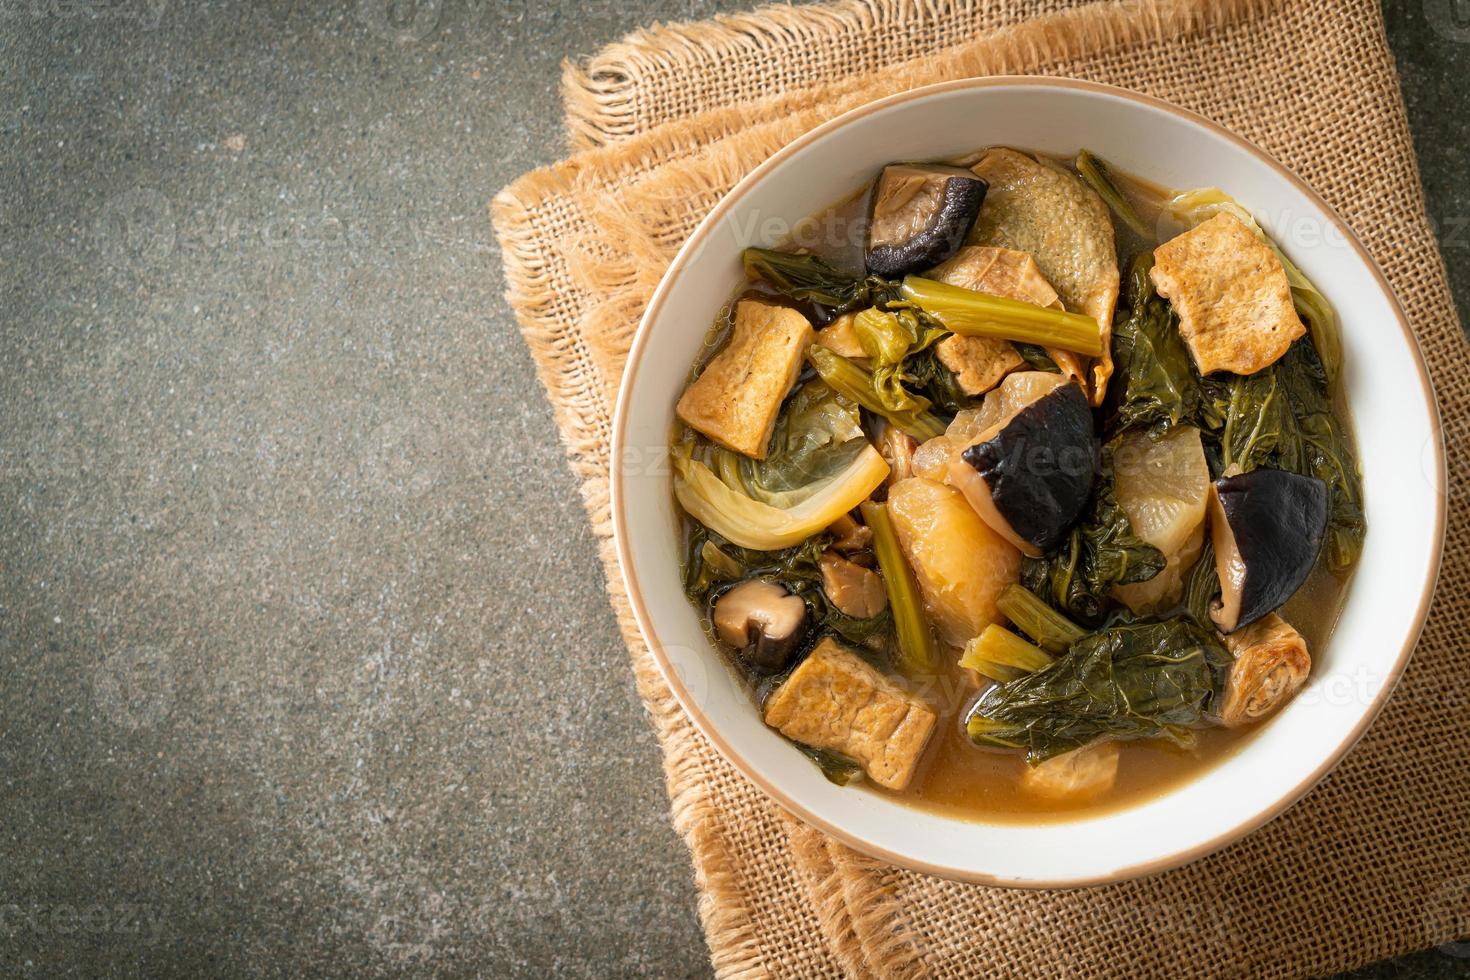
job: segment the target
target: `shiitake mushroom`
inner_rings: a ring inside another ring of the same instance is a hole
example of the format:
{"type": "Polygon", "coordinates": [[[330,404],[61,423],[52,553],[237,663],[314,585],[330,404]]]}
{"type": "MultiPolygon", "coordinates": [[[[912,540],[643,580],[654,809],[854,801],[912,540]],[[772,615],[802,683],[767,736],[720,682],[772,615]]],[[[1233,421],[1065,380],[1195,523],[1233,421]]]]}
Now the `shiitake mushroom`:
{"type": "Polygon", "coordinates": [[[1317,561],[1326,529],[1328,514],[1328,490],[1323,480],[1269,468],[1260,468],[1244,474],[1227,476],[1214,482],[1209,497],[1211,533],[1222,596],[1209,613],[1222,632],[1229,633],[1251,624],[1279,608],[1302,586],[1317,561]]]}
{"type": "Polygon", "coordinates": [[[738,651],[742,659],[753,668],[770,674],[786,668],[807,637],[809,616],[806,602],[776,581],[759,578],[744,581],[725,592],[713,604],[712,621],[719,638],[738,651]]]}
{"type": "Polygon", "coordinates": [[[950,258],[959,249],[975,222],[987,189],[987,183],[969,170],[945,165],[900,163],[885,166],[874,187],[867,231],[866,265],[869,273],[891,279],[926,270],[950,258]]]}
{"type": "Polygon", "coordinates": [[[1060,385],[1030,402],[951,462],[948,478],[992,529],[1032,557],[1039,556],[1061,543],[1086,506],[1098,471],[1100,447],[1086,395],[1075,382],[1060,385]]]}

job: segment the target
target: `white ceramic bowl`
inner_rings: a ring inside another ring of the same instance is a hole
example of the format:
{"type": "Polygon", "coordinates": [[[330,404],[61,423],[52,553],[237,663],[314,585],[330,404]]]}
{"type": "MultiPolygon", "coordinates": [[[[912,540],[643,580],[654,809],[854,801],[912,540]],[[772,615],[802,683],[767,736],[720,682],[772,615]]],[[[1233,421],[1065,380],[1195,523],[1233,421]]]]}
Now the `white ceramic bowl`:
{"type": "Polygon", "coordinates": [[[613,445],[613,512],[618,549],[633,610],[678,699],[704,733],[730,761],[789,811],[865,853],[903,866],[956,879],[1025,887],[1057,887],[1109,882],[1174,867],[1220,848],[1282,812],[1311,788],[1354,744],[1383,704],[1408,660],[1429,605],[1442,547],[1445,508],[1443,450],[1436,404],[1416,342],[1380,270],[1340,219],[1309,188],[1254,146],[1198,116],[1148,97],[1076,80],[992,77],[941,85],[893,97],[855,110],[793,142],[753,172],[716,206],[677,256],[651,302],[633,347],[620,393],[613,445]],[[864,185],[886,162],[949,158],[995,143],[1069,155],[1086,146],[1120,169],[1171,187],[1220,186],[1243,203],[1332,301],[1342,318],[1347,386],[1363,466],[1369,534],[1340,624],[1326,650],[1316,650],[1310,683],[1263,730],[1225,761],[1175,789],[1134,807],[1071,821],[1022,825],[960,820],[922,811],[865,790],[833,786],[760,719],[749,698],[702,632],[697,612],[681,594],[676,515],[664,453],[674,406],[715,311],[742,281],[741,248],[775,243],[768,236],[864,185]]]}

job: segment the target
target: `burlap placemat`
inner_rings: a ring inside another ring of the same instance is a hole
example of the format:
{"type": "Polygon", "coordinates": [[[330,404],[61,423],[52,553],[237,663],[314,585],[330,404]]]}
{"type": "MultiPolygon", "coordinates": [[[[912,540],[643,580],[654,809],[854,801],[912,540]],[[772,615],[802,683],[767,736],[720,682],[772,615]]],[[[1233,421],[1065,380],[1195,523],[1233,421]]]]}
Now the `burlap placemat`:
{"type": "Polygon", "coordinates": [[[1078,892],[1020,892],[956,884],[880,865],[806,828],[774,806],[717,755],[676,705],[633,625],[610,545],[607,460],[613,399],[634,328],[663,270],[696,222],[741,176],[790,139],[844,110],[896,91],[953,78],[1010,72],[1070,75],[1138,89],[1199,111],[1261,144],[1318,189],[1362,235],[1402,299],[1434,375],[1448,431],[1450,487],[1467,485],[1463,437],[1470,411],[1470,358],[1426,217],[1401,99],[1376,0],[1135,0],[1131,2],[842,0],[815,8],[770,8],[748,16],[637,34],[567,75],[569,131],[581,154],[525,176],[497,196],[491,209],[504,254],[510,296],[569,448],[607,568],[611,597],[664,751],[674,822],[691,849],[712,958],[721,975],[1049,975],[1290,976],[1331,972],[1470,934],[1470,655],[1466,652],[1470,546],[1462,500],[1452,493],[1448,545],[1436,604],[1409,672],[1371,732],[1326,781],[1283,817],[1219,854],[1155,878],[1078,892]]]}

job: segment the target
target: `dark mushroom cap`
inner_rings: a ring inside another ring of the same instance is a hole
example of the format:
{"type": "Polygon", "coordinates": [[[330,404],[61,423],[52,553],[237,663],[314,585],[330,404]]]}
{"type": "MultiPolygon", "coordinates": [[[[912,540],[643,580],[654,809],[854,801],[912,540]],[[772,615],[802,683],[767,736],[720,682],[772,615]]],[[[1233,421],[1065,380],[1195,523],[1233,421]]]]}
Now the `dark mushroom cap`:
{"type": "Polygon", "coordinates": [[[1100,447],[1086,395],[1077,384],[1067,383],[1051,390],[1020,410],[989,439],[963,450],[960,460],[978,476],[985,486],[960,487],[971,501],[988,493],[989,507],[976,506],[987,521],[1001,520],[1005,526],[994,529],[1003,536],[1030,546],[1026,550],[1041,554],[1059,545],[1085,508],[1098,472],[1100,447]]]}
{"type": "Polygon", "coordinates": [[[1212,485],[1210,506],[1211,534],[1223,597],[1210,614],[1222,631],[1228,633],[1255,622],[1283,605],[1304,583],[1315,564],[1322,545],[1328,518],[1328,493],[1326,484],[1319,479],[1267,468],[1219,479],[1212,485]]]}
{"type": "Polygon", "coordinates": [[[987,190],[987,183],[968,169],[936,164],[892,164],[884,168],[874,187],[869,218],[866,262],[869,273],[890,279],[929,269],[949,258],[958,250],[974,224],[987,190]]]}
{"type": "Polygon", "coordinates": [[[712,612],[712,622],[720,639],[736,649],[749,665],[764,672],[780,671],[788,665],[806,637],[808,622],[808,611],[805,601],[774,580],[756,578],[744,581],[725,592],[715,601],[712,612]]]}

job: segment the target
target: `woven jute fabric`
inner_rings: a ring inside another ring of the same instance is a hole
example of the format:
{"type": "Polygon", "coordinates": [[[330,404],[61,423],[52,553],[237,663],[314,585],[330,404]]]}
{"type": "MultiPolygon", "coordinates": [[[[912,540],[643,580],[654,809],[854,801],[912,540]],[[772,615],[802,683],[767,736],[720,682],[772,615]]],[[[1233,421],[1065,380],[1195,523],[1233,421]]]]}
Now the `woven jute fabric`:
{"type": "Polygon", "coordinates": [[[1220,853],[1153,878],[1088,890],[1025,892],[958,884],[886,866],[841,846],[783,813],[719,756],[679,709],[638,633],[620,583],[610,539],[608,454],[615,391],[639,316],[677,248],[723,193],[771,153],[813,126],[875,98],[934,82],[1003,72],[1066,75],[1124,86],[1189,107],[1259,143],[1319,190],[1362,236],[1403,302],[1434,376],[1446,424],[1451,488],[1470,485],[1464,445],[1470,413],[1470,357],[1426,216],[1400,95],[1376,0],[1139,0],[1098,4],[1052,0],[842,0],[810,8],[769,8],[744,16],[637,33],[566,75],[569,137],[578,154],[520,179],[492,202],[511,300],[549,395],[599,539],[613,604],[664,753],[674,823],[690,848],[712,960],[721,976],[1293,976],[1326,973],[1470,935],[1470,598],[1470,537],[1463,500],[1452,494],[1446,554],[1435,607],[1408,672],[1376,724],[1333,774],[1287,814],[1220,853]]]}

